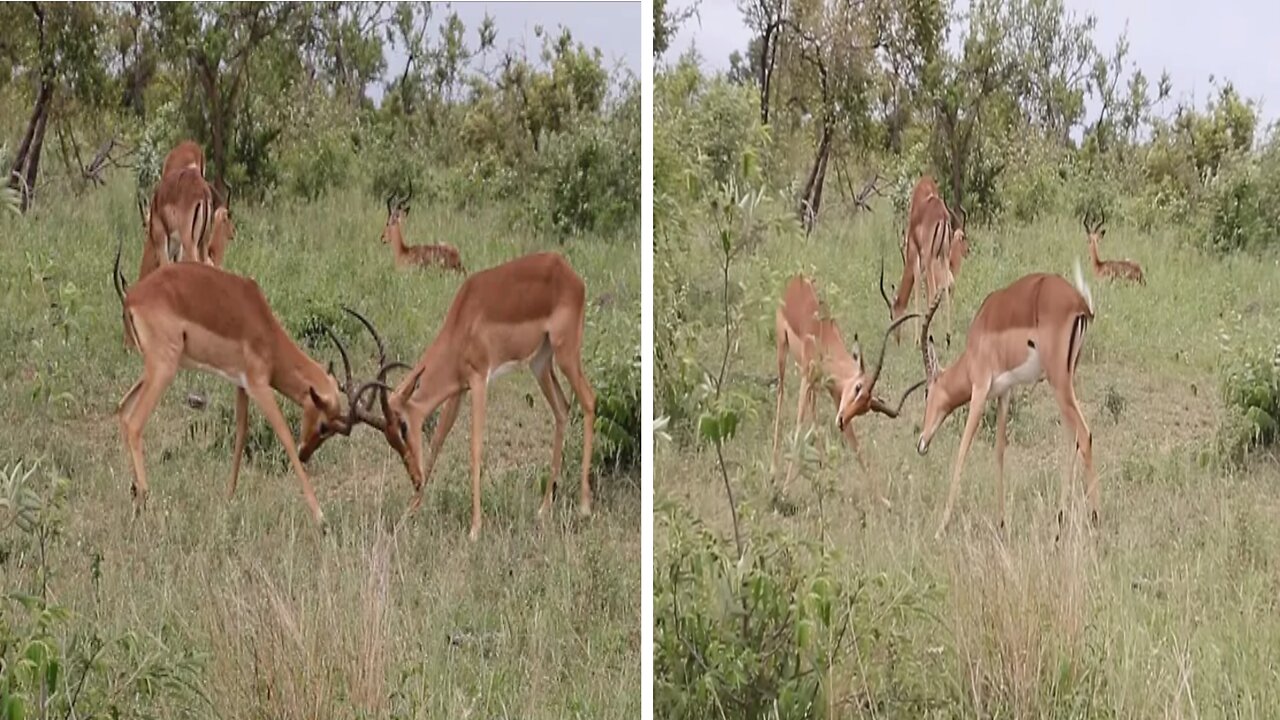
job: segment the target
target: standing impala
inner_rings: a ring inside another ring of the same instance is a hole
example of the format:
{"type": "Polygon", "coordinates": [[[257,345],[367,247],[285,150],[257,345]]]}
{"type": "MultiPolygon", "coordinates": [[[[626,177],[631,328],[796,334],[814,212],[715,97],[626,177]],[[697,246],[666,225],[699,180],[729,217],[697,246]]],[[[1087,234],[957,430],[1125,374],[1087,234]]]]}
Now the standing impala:
{"type": "MultiPolygon", "coordinates": [[[[800,369],[800,387],[796,432],[797,436],[806,419],[812,419],[817,386],[825,387],[836,407],[836,423],[865,473],[868,469],[853,429],[852,420],[872,410],[895,419],[908,395],[924,383],[918,383],[906,391],[895,409],[872,395],[879,376],[889,335],[907,320],[919,316],[909,315],[898,319],[886,330],[874,372],[868,374],[856,338],[851,349],[846,348],[838,327],[827,315],[818,298],[812,282],[803,276],[796,276],[787,283],[776,317],[776,339],[778,382],[771,474],[776,470],[787,362],[789,354],[800,369]]],[[[788,462],[787,483],[793,478],[793,463],[788,462]]],[[[888,504],[877,486],[876,491],[881,501],[888,504]]]]}
{"type": "Polygon", "coordinates": [[[205,169],[205,159],[202,149],[199,144],[191,140],[184,140],[176,145],[167,155],[163,164],[161,174],[162,178],[174,172],[189,168],[195,168],[203,178],[205,169]]]}
{"type": "Polygon", "coordinates": [[[499,376],[527,363],[552,411],[554,422],[551,476],[538,512],[541,518],[551,509],[552,494],[560,476],[564,434],[570,408],[553,368],[563,371],[582,408],[584,432],[580,504],[581,515],[590,515],[592,502],[589,480],[595,416],[595,395],[582,369],[581,354],[584,327],[585,284],[560,254],[537,252],[471,275],[460,285],[439,332],[413,369],[393,390],[382,383],[391,365],[383,365],[377,380],[364,385],[351,398],[351,411],[346,421],[330,426],[303,448],[307,457],[329,436],[348,433],[355,421],[363,421],[382,431],[389,444],[399,453],[415,489],[409,511],[417,510],[441,447],[456,419],[463,396],[471,394],[471,457],[472,513],[469,539],[477,540],[482,524],[480,493],[482,450],[488,385],[499,376]],[[370,388],[379,392],[383,418],[373,418],[359,406],[360,398],[370,388]],[[443,405],[423,467],[422,432],[424,420],[443,405]]]}
{"type": "MultiPolygon", "coordinates": [[[[993,397],[998,400],[996,454],[1000,528],[1005,524],[1003,464],[1009,396],[1016,387],[1033,385],[1047,378],[1058,404],[1064,421],[1073,434],[1087,473],[1086,494],[1094,522],[1099,518],[1098,483],[1092,460],[1091,436],[1072,386],[1087,326],[1094,317],[1092,297],[1077,262],[1074,287],[1059,275],[1039,273],[1028,275],[987,296],[969,328],[963,353],[953,364],[940,370],[928,327],[942,297],[935,298],[924,320],[920,346],[928,384],[923,429],[916,449],[923,456],[940,425],[957,408],[969,404],[968,414],[954,467],[947,499],[935,537],[940,537],[946,527],[957,495],[965,457],[983,414],[987,399],[993,397]]],[[[1060,501],[1065,505],[1069,476],[1064,474],[1060,501]]]]}
{"type": "Polygon", "coordinates": [[[184,167],[162,177],[153,195],[147,215],[147,242],[150,246],[150,252],[144,251],[139,280],[163,264],[183,261],[208,262],[207,237],[213,206],[212,190],[195,167],[184,167]]]}
{"type": "Polygon", "coordinates": [[[1083,223],[1088,239],[1090,256],[1094,274],[1098,277],[1110,280],[1118,278],[1135,282],[1140,285],[1145,285],[1145,280],[1141,266],[1137,263],[1130,260],[1114,260],[1104,261],[1099,259],[1098,248],[1101,238],[1105,236],[1105,213],[1101,214],[1095,225],[1090,226],[1090,216],[1086,213],[1083,219],[1083,223]]]}
{"type": "Polygon", "coordinates": [[[304,499],[315,521],[323,527],[324,518],[297,453],[290,430],[271,390],[276,390],[303,409],[300,438],[308,442],[342,420],[340,387],[332,375],[308,356],[287,335],[255,282],[196,262],[164,265],[128,289],[124,284],[118,248],[113,279],[121,303],[127,340],[143,354],[143,375],[121,399],[117,411],[123,437],[129,451],[134,473],[132,491],[136,516],[144,507],[148,491],[141,436],[148,418],[181,367],[202,370],[227,380],[237,387],[235,448],[228,497],[234,494],[246,437],[248,403],[251,398],[267,419],[282,444],[301,483],[304,499]]]}
{"type": "Polygon", "coordinates": [[[402,228],[402,224],[410,209],[409,204],[413,191],[410,184],[409,194],[398,200],[394,194],[387,198],[387,207],[388,217],[381,237],[381,241],[392,246],[397,266],[404,267],[418,266],[423,267],[437,266],[465,274],[458,250],[449,244],[432,244],[409,246],[405,244],[402,228]]]}
{"type": "MultiPolygon", "coordinates": [[[[941,197],[938,186],[931,176],[925,175],[918,182],[913,191],[909,209],[907,228],[901,248],[903,257],[903,275],[897,288],[894,300],[890,301],[883,284],[883,262],[881,274],[880,292],[890,312],[890,320],[894,321],[906,314],[908,304],[915,300],[917,313],[938,294],[944,292],[949,296],[960,264],[959,260],[968,250],[965,229],[967,215],[961,207],[958,216],[952,214],[941,197]]],[[[951,332],[951,303],[948,302],[947,341],[949,345],[951,332]]],[[[895,339],[900,340],[899,333],[895,331],[895,339]]]]}

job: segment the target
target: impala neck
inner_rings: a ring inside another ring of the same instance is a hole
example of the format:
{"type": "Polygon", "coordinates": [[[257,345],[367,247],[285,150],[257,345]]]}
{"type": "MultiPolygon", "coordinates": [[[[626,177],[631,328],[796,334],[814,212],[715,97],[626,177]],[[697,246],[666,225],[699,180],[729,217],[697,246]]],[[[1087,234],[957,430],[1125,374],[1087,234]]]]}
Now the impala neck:
{"type": "Polygon", "coordinates": [[[899,284],[891,311],[891,321],[895,320],[905,314],[912,295],[912,290],[916,279],[914,275],[915,270],[908,258],[904,263],[904,272],[902,280],[899,284]]]}
{"type": "Polygon", "coordinates": [[[973,385],[967,355],[962,355],[957,361],[950,366],[940,371],[934,382],[929,388],[930,402],[936,393],[941,404],[940,408],[945,416],[969,402],[971,398],[973,385]]]}
{"type": "Polygon", "coordinates": [[[273,388],[299,405],[303,405],[311,389],[322,390],[325,386],[326,370],[302,351],[282,330],[278,330],[279,335],[271,382],[273,388]]]}
{"type": "Polygon", "coordinates": [[[402,220],[398,220],[388,227],[388,231],[394,252],[398,255],[404,253],[406,249],[403,236],[401,229],[402,220]]]}
{"type": "Polygon", "coordinates": [[[442,329],[412,372],[407,374],[393,393],[394,398],[403,398],[405,402],[423,409],[422,416],[427,417],[446,399],[456,394],[466,386],[466,379],[459,373],[458,352],[445,341],[446,331],[442,329]],[[416,380],[417,388],[412,387],[416,380]]]}
{"type": "Polygon", "coordinates": [[[1101,267],[1103,264],[1099,257],[1096,237],[1091,236],[1089,239],[1089,248],[1091,260],[1095,268],[1101,267]]]}

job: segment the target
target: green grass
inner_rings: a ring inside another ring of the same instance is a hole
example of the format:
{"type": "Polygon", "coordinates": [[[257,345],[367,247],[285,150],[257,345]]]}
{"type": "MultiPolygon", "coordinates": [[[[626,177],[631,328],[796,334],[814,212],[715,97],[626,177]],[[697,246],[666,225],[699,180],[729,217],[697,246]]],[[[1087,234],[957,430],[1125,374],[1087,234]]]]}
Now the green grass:
{"type": "MultiPolygon", "coordinates": [[[[131,523],[129,466],[114,414],[116,403],[141,373],[140,357],[122,346],[119,304],[109,281],[117,239],[123,237],[126,277],[136,277],[142,240],[130,185],[121,181],[78,199],[46,200],[24,219],[0,212],[0,298],[0,402],[5,420],[0,466],[32,458],[69,479],[63,526],[49,548],[50,596],[73,611],[68,633],[137,634],[198,655],[197,686],[213,704],[194,703],[195,717],[633,717],[639,710],[639,474],[597,466],[595,516],[576,516],[582,417],[575,406],[554,517],[542,528],[534,517],[550,463],[551,415],[528,372],[513,374],[491,389],[485,443],[483,501],[486,523],[479,543],[469,544],[468,422],[466,405],[442,453],[419,515],[396,527],[412,493],[405,470],[382,438],[367,428],[328,443],[310,462],[309,471],[331,532],[322,537],[312,524],[282,451],[256,410],[251,410],[251,454],[234,499],[224,497],[231,467],[232,389],[220,380],[182,371],[147,425],[145,443],[151,493],[146,514],[131,523]],[[188,392],[203,392],[211,405],[199,412],[182,402],[188,392]]],[[[435,271],[396,271],[390,248],[377,242],[386,214],[380,201],[353,191],[314,203],[236,208],[237,235],[228,252],[228,270],[255,278],[294,338],[316,318],[332,318],[366,377],[377,359],[372,341],[337,305],[357,307],[377,324],[395,357],[413,363],[433,336],[462,277],[435,271]]],[[[583,362],[591,379],[617,363],[630,363],[639,345],[639,257],[635,237],[583,238],[564,245],[509,229],[500,208],[463,212],[420,203],[404,225],[408,243],[447,241],[458,247],[468,269],[481,269],[535,250],[560,249],[586,281],[589,302],[583,362]]],[[[30,591],[34,576],[29,554],[0,556],[0,588],[30,591]]],[[[322,362],[338,359],[331,345],[319,340],[309,352],[322,362]]],[[[298,412],[286,409],[296,433],[298,412]]]]}
{"type": "MultiPolygon", "coordinates": [[[[1222,361],[1244,349],[1272,348],[1280,335],[1280,269],[1274,256],[1219,258],[1202,254],[1164,233],[1143,234],[1121,224],[1110,227],[1101,254],[1141,261],[1149,283],[1144,287],[1105,283],[1089,274],[1086,238],[1077,218],[1051,218],[1027,227],[971,228],[973,250],[958,278],[955,342],[938,350],[944,365],[960,355],[965,328],[986,294],[1033,270],[1071,275],[1074,259],[1081,259],[1097,305],[1097,319],[1089,328],[1075,386],[1092,433],[1104,521],[1096,532],[1083,527],[1082,472],[1072,482],[1072,521],[1061,541],[1055,541],[1058,487],[1073,450],[1047,385],[1021,390],[1013,402],[1006,467],[1009,532],[1003,541],[995,531],[994,401],[966,461],[960,498],[946,536],[933,541],[966,412],[961,408],[943,425],[925,458],[914,452],[923,412],[922,394],[914,396],[897,422],[874,415],[854,420],[868,462],[894,505],[888,512],[872,500],[869,483],[829,420],[834,412],[825,393],[818,397],[815,459],[788,489],[769,474],[774,402],[773,314],[785,280],[797,271],[810,274],[848,340],[856,333],[870,355],[889,319],[875,284],[881,251],[895,283],[901,271],[896,246],[899,221],[883,203],[873,215],[828,215],[810,240],[772,237],[739,260],[732,273],[744,321],[731,367],[732,389],[749,395],[751,412],[725,450],[749,537],[771,532],[820,545],[840,558],[836,577],[848,587],[873,582],[887,606],[870,609],[871,625],[856,628],[875,654],[848,653],[840,659],[828,688],[842,717],[1266,717],[1280,704],[1280,617],[1275,599],[1280,596],[1280,468],[1272,456],[1255,457],[1239,468],[1215,461],[1218,436],[1227,414],[1220,391],[1222,361]]],[[[729,515],[714,452],[683,441],[679,432],[655,448],[655,502],[685,508],[730,541],[729,515]]],[[[691,257],[679,259],[695,301],[687,303],[687,320],[704,328],[694,353],[703,367],[718,367],[722,336],[715,250],[709,229],[702,227],[690,234],[691,257]]],[[[908,332],[901,347],[890,344],[879,394],[894,397],[924,373],[908,332]]],[[[798,374],[791,364],[783,410],[784,440],[794,431],[798,374]]],[[[654,567],[663,567],[672,537],[659,526],[654,567]]]]}

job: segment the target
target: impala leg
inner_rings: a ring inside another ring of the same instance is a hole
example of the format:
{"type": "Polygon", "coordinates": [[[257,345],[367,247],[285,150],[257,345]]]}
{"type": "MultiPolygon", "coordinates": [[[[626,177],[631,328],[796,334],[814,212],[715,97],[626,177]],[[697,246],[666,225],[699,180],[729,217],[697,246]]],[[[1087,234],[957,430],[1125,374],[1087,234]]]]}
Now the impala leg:
{"type": "Polygon", "coordinates": [[[473,542],[478,539],[482,523],[482,514],[480,497],[481,487],[481,474],[483,439],[486,408],[486,384],[484,376],[476,376],[471,379],[471,472],[472,496],[472,515],[469,539],[473,542]]]}
{"type": "MultiPolygon", "coordinates": [[[[792,447],[797,448],[802,429],[805,425],[807,412],[809,406],[808,397],[811,392],[811,385],[807,373],[802,372],[796,416],[796,426],[793,435],[792,447]]],[[[795,472],[795,455],[788,456],[786,477],[783,487],[788,487],[793,479],[795,472]]]]}
{"type": "Polygon", "coordinates": [[[582,459],[580,507],[580,516],[589,516],[592,511],[592,493],[589,481],[594,432],[595,412],[595,394],[582,369],[580,347],[576,342],[572,344],[566,343],[554,348],[556,364],[565,375],[576,396],[583,411],[583,429],[584,435],[582,459]]]}
{"type": "Polygon", "coordinates": [[[1093,462],[1091,433],[1080,409],[1072,387],[1067,383],[1063,389],[1055,392],[1064,420],[1074,434],[1076,449],[1083,461],[1085,468],[1085,493],[1090,512],[1091,521],[1096,525],[1100,519],[1099,485],[1093,462]]]}
{"type": "Polygon", "coordinates": [[[314,493],[310,480],[298,456],[293,437],[285,419],[275,399],[272,389],[266,383],[251,383],[247,389],[248,394],[266,418],[285,449],[290,462],[301,484],[304,499],[315,521],[323,530],[325,526],[325,519],[314,493]]]}
{"type": "Polygon", "coordinates": [[[945,294],[945,303],[947,307],[947,315],[946,320],[947,324],[946,335],[946,344],[948,348],[950,347],[953,328],[953,305],[952,288],[949,286],[941,291],[945,294]]]}
{"type": "Polygon", "coordinates": [[[785,381],[787,354],[788,352],[784,329],[779,327],[778,331],[777,352],[777,393],[770,473],[771,478],[775,475],[777,467],[782,407],[785,393],[785,381]]]}
{"type": "Polygon", "coordinates": [[[233,456],[233,467],[228,489],[228,500],[233,497],[237,487],[238,475],[240,469],[247,432],[248,418],[248,393],[242,388],[237,388],[235,402],[235,440],[233,456]]]}
{"type": "Polygon", "coordinates": [[[969,406],[965,427],[961,440],[944,510],[937,530],[935,534],[935,539],[940,539],[948,523],[956,499],[959,491],[959,482],[961,477],[963,465],[970,445],[979,425],[985,405],[988,388],[974,390],[969,406]]]}
{"type": "Polygon", "coordinates": [[[539,385],[553,413],[554,429],[552,444],[552,455],[550,479],[545,489],[543,499],[537,514],[542,517],[551,510],[554,492],[561,476],[564,433],[568,415],[568,404],[549,362],[540,373],[535,374],[539,385]]]}
{"type": "MultiPolygon", "coordinates": [[[[443,404],[437,424],[433,433],[428,455],[425,460],[425,467],[421,482],[416,484],[414,497],[411,503],[410,512],[416,512],[421,505],[426,484],[430,477],[443,445],[455,422],[460,408],[462,393],[458,393],[446,400],[443,404]]],[[[419,429],[410,440],[411,444],[416,438],[418,445],[417,456],[421,458],[421,433],[419,429]]]]}
{"type": "Polygon", "coordinates": [[[998,415],[996,445],[998,512],[998,528],[1003,533],[1006,526],[1006,516],[1004,478],[1004,453],[1007,446],[1007,420],[1010,392],[998,398],[998,415]]]}
{"type": "Polygon", "coordinates": [[[121,401],[120,422],[123,437],[130,454],[134,472],[134,482],[131,487],[135,517],[145,509],[148,490],[142,441],[142,433],[146,422],[176,374],[177,363],[154,360],[145,364],[143,378],[135,384],[121,401]]]}

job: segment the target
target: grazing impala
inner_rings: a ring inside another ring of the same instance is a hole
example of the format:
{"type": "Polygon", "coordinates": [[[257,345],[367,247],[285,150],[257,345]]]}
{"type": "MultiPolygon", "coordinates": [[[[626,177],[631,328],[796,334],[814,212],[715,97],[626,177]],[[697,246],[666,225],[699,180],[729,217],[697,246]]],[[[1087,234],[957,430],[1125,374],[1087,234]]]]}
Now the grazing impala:
{"type": "MultiPolygon", "coordinates": [[[[883,285],[883,266],[881,274],[880,291],[890,311],[891,322],[906,314],[909,302],[915,301],[917,313],[938,294],[944,292],[949,296],[960,264],[959,258],[967,254],[968,246],[965,234],[966,213],[959,207],[959,216],[953,215],[942,200],[938,186],[932,177],[925,175],[919,180],[913,191],[909,210],[907,227],[901,248],[903,259],[903,275],[897,289],[895,299],[890,301],[883,285]]],[[[948,301],[948,318],[947,341],[949,345],[951,330],[951,305],[948,301]]],[[[899,333],[895,331],[895,340],[900,341],[899,333]]]]}
{"type": "Polygon", "coordinates": [[[1083,223],[1089,242],[1089,248],[1094,274],[1098,277],[1110,280],[1118,278],[1135,282],[1140,285],[1145,285],[1145,280],[1141,266],[1137,263],[1130,260],[1114,260],[1104,261],[1099,259],[1098,246],[1101,240],[1105,235],[1105,213],[1102,213],[1096,224],[1090,227],[1090,215],[1086,213],[1083,219],[1083,223]]]}
{"type": "Polygon", "coordinates": [[[392,246],[397,266],[402,267],[418,266],[423,267],[437,266],[465,274],[458,250],[449,244],[430,244],[414,246],[406,246],[401,226],[410,209],[408,203],[413,193],[411,184],[409,194],[403,198],[397,200],[394,194],[387,198],[388,217],[381,237],[381,241],[392,246]]]}
{"type": "Polygon", "coordinates": [[[483,440],[488,384],[520,365],[528,364],[554,416],[551,473],[538,513],[541,518],[551,509],[552,494],[560,476],[564,431],[570,408],[553,368],[562,370],[582,407],[584,432],[581,481],[580,510],[584,516],[591,513],[590,469],[595,415],[595,395],[583,371],[581,359],[585,306],[585,285],[563,257],[551,252],[524,256],[469,276],[458,290],[437,335],[408,375],[393,389],[382,383],[391,365],[383,365],[377,380],[364,384],[352,397],[347,421],[329,426],[303,448],[309,457],[329,435],[350,433],[352,424],[361,420],[380,430],[402,459],[415,490],[409,511],[417,510],[441,447],[455,422],[463,396],[471,394],[471,458],[472,514],[469,538],[477,540],[482,524],[480,489],[483,440]],[[422,432],[424,420],[443,405],[423,467],[422,432]],[[369,389],[379,393],[383,418],[371,417],[360,405],[360,400],[369,389]]]}
{"type": "Polygon", "coordinates": [[[184,261],[207,262],[208,252],[206,243],[213,205],[212,190],[195,167],[185,167],[163,177],[154,192],[147,215],[147,242],[151,247],[150,252],[144,251],[139,280],[163,264],[184,261]]]}
{"type": "MultiPolygon", "coordinates": [[[[935,537],[940,537],[946,527],[957,495],[964,461],[989,397],[998,399],[996,450],[999,527],[1004,528],[1005,514],[1003,468],[1009,395],[1016,387],[1033,385],[1047,378],[1065,423],[1072,432],[1087,473],[1086,494],[1094,522],[1098,519],[1098,482],[1093,466],[1091,436],[1072,387],[1087,327],[1094,316],[1092,297],[1077,262],[1074,287],[1058,274],[1030,274],[987,296],[969,328],[963,353],[951,366],[940,370],[928,327],[942,297],[936,298],[924,319],[921,346],[927,381],[925,415],[917,452],[925,454],[938,427],[957,408],[969,404],[968,414],[954,467],[947,499],[935,537]]],[[[1060,501],[1064,506],[1070,477],[1064,474],[1060,501]]]]}
{"type": "MultiPolygon", "coordinates": [[[[800,370],[800,387],[796,434],[807,418],[812,419],[816,387],[825,387],[836,407],[836,423],[865,473],[868,469],[852,427],[852,419],[873,410],[892,418],[896,417],[908,395],[924,383],[919,383],[905,392],[895,409],[872,395],[879,376],[889,335],[907,320],[919,316],[909,315],[897,319],[885,332],[875,370],[868,375],[856,338],[851,349],[846,348],[837,324],[826,315],[811,281],[802,276],[796,276],[787,283],[776,317],[776,337],[778,384],[771,475],[776,469],[788,354],[794,359],[800,370]]],[[[791,481],[793,463],[788,463],[787,482],[791,481]]],[[[888,504],[881,493],[880,500],[888,504]]]]}
{"type": "Polygon", "coordinates": [[[195,168],[203,178],[205,169],[205,159],[200,145],[191,140],[184,140],[174,147],[165,158],[161,174],[162,178],[182,169],[195,168]]]}
{"type": "MultiPolygon", "coordinates": [[[[134,473],[133,492],[135,515],[144,508],[148,489],[141,436],[146,422],[180,367],[202,370],[228,380],[237,387],[235,448],[228,497],[234,494],[246,437],[248,402],[252,398],[280,440],[301,483],[304,499],[315,521],[323,527],[325,521],[272,388],[303,408],[300,438],[306,441],[345,419],[340,406],[340,387],[332,375],[308,356],[290,339],[272,312],[262,292],[253,281],[196,262],[163,265],[130,288],[125,287],[118,248],[113,279],[121,304],[127,338],[143,355],[143,377],[124,395],[117,409],[123,438],[129,451],[134,473]]],[[[329,337],[342,349],[332,332],[329,337]]]]}

